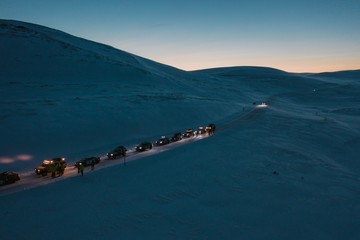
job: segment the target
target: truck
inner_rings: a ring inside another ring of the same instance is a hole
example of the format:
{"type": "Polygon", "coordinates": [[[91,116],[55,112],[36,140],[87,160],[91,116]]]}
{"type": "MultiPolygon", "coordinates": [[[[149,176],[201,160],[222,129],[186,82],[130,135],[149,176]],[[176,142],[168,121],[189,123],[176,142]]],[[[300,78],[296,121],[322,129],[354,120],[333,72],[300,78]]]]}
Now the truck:
{"type": "Polygon", "coordinates": [[[47,159],[43,161],[43,163],[39,166],[35,168],[35,173],[38,175],[47,176],[48,173],[51,172],[51,168],[54,167],[57,171],[62,165],[65,169],[67,166],[67,162],[66,164],[65,158],[50,158],[52,159],[47,159]]]}

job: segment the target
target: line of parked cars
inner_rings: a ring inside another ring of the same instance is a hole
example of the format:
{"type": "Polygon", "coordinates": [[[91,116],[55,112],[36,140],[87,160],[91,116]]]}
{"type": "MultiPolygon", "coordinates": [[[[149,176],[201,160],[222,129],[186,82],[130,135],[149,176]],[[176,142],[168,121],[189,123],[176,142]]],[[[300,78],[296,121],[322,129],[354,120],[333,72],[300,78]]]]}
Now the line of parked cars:
{"type": "MultiPolygon", "coordinates": [[[[169,137],[163,136],[159,139],[154,142],[155,143],[147,142],[143,142],[136,146],[135,149],[136,152],[142,152],[150,150],[155,146],[161,146],[165,145],[182,140],[183,139],[190,138],[196,136],[207,134],[212,134],[215,130],[215,124],[210,124],[206,127],[200,127],[196,130],[195,131],[191,129],[186,129],[186,131],[182,133],[180,132],[175,133],[173,136],[169,137]]],[[[128,150],[123,146],[119,146],[107,154],[108,159],[116,159],[122,157],[126,157],[126,154],[128,150]]]]}
{"type": "MultiPolygon", "coordinates": [[[[184,133],[178,132],[169,137],[163,136],[159,139],[153,143],[149,142],[143,142],[136,146],[135,149],[136,152],[142,152],[150,150],[155,146],[161,146],[196,136],[207,134],[212,135],[215,131],[215,124],[210,124],[206,127],[199,127],[197,130],[187,129],[184,133]]],[[[35,168],[36,175],[47,176],[49,172],[53,174],[54,171],[59,172],[59,174],[67,167],[67,163],[65,158],[58,158],[53,158],[44,160],[41,165],[35,168]]],[[[3,185],[13,183],[20,180],[19,174],[14,172],[3,172],[0,176],[0,186],[3,185]]],[[[115,159],[126,156],[128,150],[123,146],[118,146],[107,154],[107,159],[115,159]]],[[[80,160],[75,163],[75,167],[80,167],[81,165],[88,166],[100,163],[100,157],[87,157],[80,160]]]]}

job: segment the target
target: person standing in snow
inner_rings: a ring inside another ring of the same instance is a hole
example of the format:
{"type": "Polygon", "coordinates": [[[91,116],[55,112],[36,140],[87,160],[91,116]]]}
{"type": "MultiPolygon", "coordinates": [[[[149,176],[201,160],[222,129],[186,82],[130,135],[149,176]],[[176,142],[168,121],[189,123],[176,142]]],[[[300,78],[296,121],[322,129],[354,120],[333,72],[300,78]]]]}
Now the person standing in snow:
{"type": "Polygon", "coordinates": [[[53,165],[51,165],[50,170],[52,178],[56,177],[55,176],[56,171],[56,167],[53,163],[53,165]]]}
{"type": "Polygon", "coordinates": [[[93,159],[91,162],[91,170],[93,171],[94,170],[95,162],[93,159]]]}
{"type": "Polygon", "coordinates": [[[62,163],[60,166],[60,175],[61,177],[64,173],[65,167],[62,163]]]}
{"type": "Polygon", "coordinates": [[[85,168],[83,164],[82,163],[79,167],[80,172],[83,177],[84,169],[85,168]]]}
{"type": "Polygon", "coordinates": [[[61,164],[57,164],[56,167],[56,172],[58,176],[61,176],[61,164]]]}

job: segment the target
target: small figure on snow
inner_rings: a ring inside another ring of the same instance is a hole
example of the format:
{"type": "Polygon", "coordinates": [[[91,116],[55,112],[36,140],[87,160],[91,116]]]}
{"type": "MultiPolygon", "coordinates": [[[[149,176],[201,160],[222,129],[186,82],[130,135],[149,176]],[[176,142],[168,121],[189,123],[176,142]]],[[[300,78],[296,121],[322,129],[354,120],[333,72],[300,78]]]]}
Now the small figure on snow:
{"type": "Polygon", "coordinates": [[[50,170],[52,179],[53,178],[55,178],[56,174],[56,170],[57,170],[55,165],[53,165],[55,164],[51,165],[50,170]]]}
{"type": "Polygon", "coordinates": [[[60,175],[61,177],[64,173],[65,167],[62,163],[60,166],[60,175]]]}
{"type": "Polygon", "coordinates": [[[83,177],[84,174],[84,168],[85,168],[83,164],[82,163],[79,167],[80,172],[83,177]]]}
{"type": "Polygon", "coordinates": [[[95,162],[93,159],[91,162],[91,171],[93,171],[94,170],[95,162]]]}

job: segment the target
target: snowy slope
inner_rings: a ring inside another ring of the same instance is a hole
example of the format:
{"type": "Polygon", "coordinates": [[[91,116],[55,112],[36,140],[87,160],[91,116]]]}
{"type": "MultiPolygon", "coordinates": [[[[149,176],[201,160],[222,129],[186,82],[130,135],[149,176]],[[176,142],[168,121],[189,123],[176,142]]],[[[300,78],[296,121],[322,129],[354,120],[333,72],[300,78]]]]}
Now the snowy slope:
{"type": "Polygon", "coordinates": [[[72,162],[85,155],[102,154],[118,145],[132,145],[147,137],[158,137],[165,134],[206,123],[214,109],[220,116],[228,113],[233,106],[231,102],[220,104],[223,100],[223,96],[214,94],[210,96],[206,93],[217,89],[207,89],[200,79],[193,79],[191,74],[174,68],[156,63],[110,47],[78,38],[56,30],[21,22],[1,20],[0,33],[0,63],[2,67],[0,74],[0,92],[1,98],[0,129],[2,133],[2,143],[0,147],[0,160],[1,168],[8,167],[17,171],[24,169],[31,169],[47,157],[64,156],[72,162]],[[212,109],[201,107],[205,103],[211,105],[212,109]],[[74,144],[79,146],[75,149],[74,144]]]}
{"type": "Polygon", "coordinates": [[[360,194],[360,76],[359,71],[319,74],[293,74],[274,69],[253,67],[237,67],[185,72],[116,50],[110,54],[127,65],[120,67],[108,59],[89,60],[86,56],[88,50],[98,53],[105,46],[75,38],[60,32],[19,22],[1,21],[1,43],[6,42],[10,47],[4,49],[0,43],[1,52],[8,51],[7,58],[0,54],[1,64],[8,64],[0,74],[1,112],[1,169],[13,169],[25,171],[45,158],[65,154],[71,161],[88,154],[102,154],[117,145],[131,146],[143,140],[155,140],[158,136],[212,122],[217,123],[217,132],[214,136],[174,147],[170,145],[167,151],[147,152],[124,166],[120,160],[111,167],[104,168],[99,165],[93,173],[86,169],[84,178],[72,173],[61,179],[34,179],[42,182],[42,186],[10,194],[0,188],[1,219],[1,239],[29,239],[48,236],[54,239],[193,239],[355,239],[359,238],[360,194]],[[44,46],[44,39],[26,35],[26,40],[14,29],[10,30],[3,25],[15,24],[51,35],[56,41],[44,46]],[[59,39],[66,40],[81,49],[73,52],[56,44],[59,39]],[[31,50],[17,51],[12,43],[32,45],[31,50]],[[269,104],[267,108],[256,108],[253,102],[269,104]],[[65,232],[58,234],[59,225],[50,223],[60,223],[65,232]],[[35,68],[33,76],[29,64],[35,68]],[[61,54],[62,58],[56,58],[56,53],[61,54]]]}

